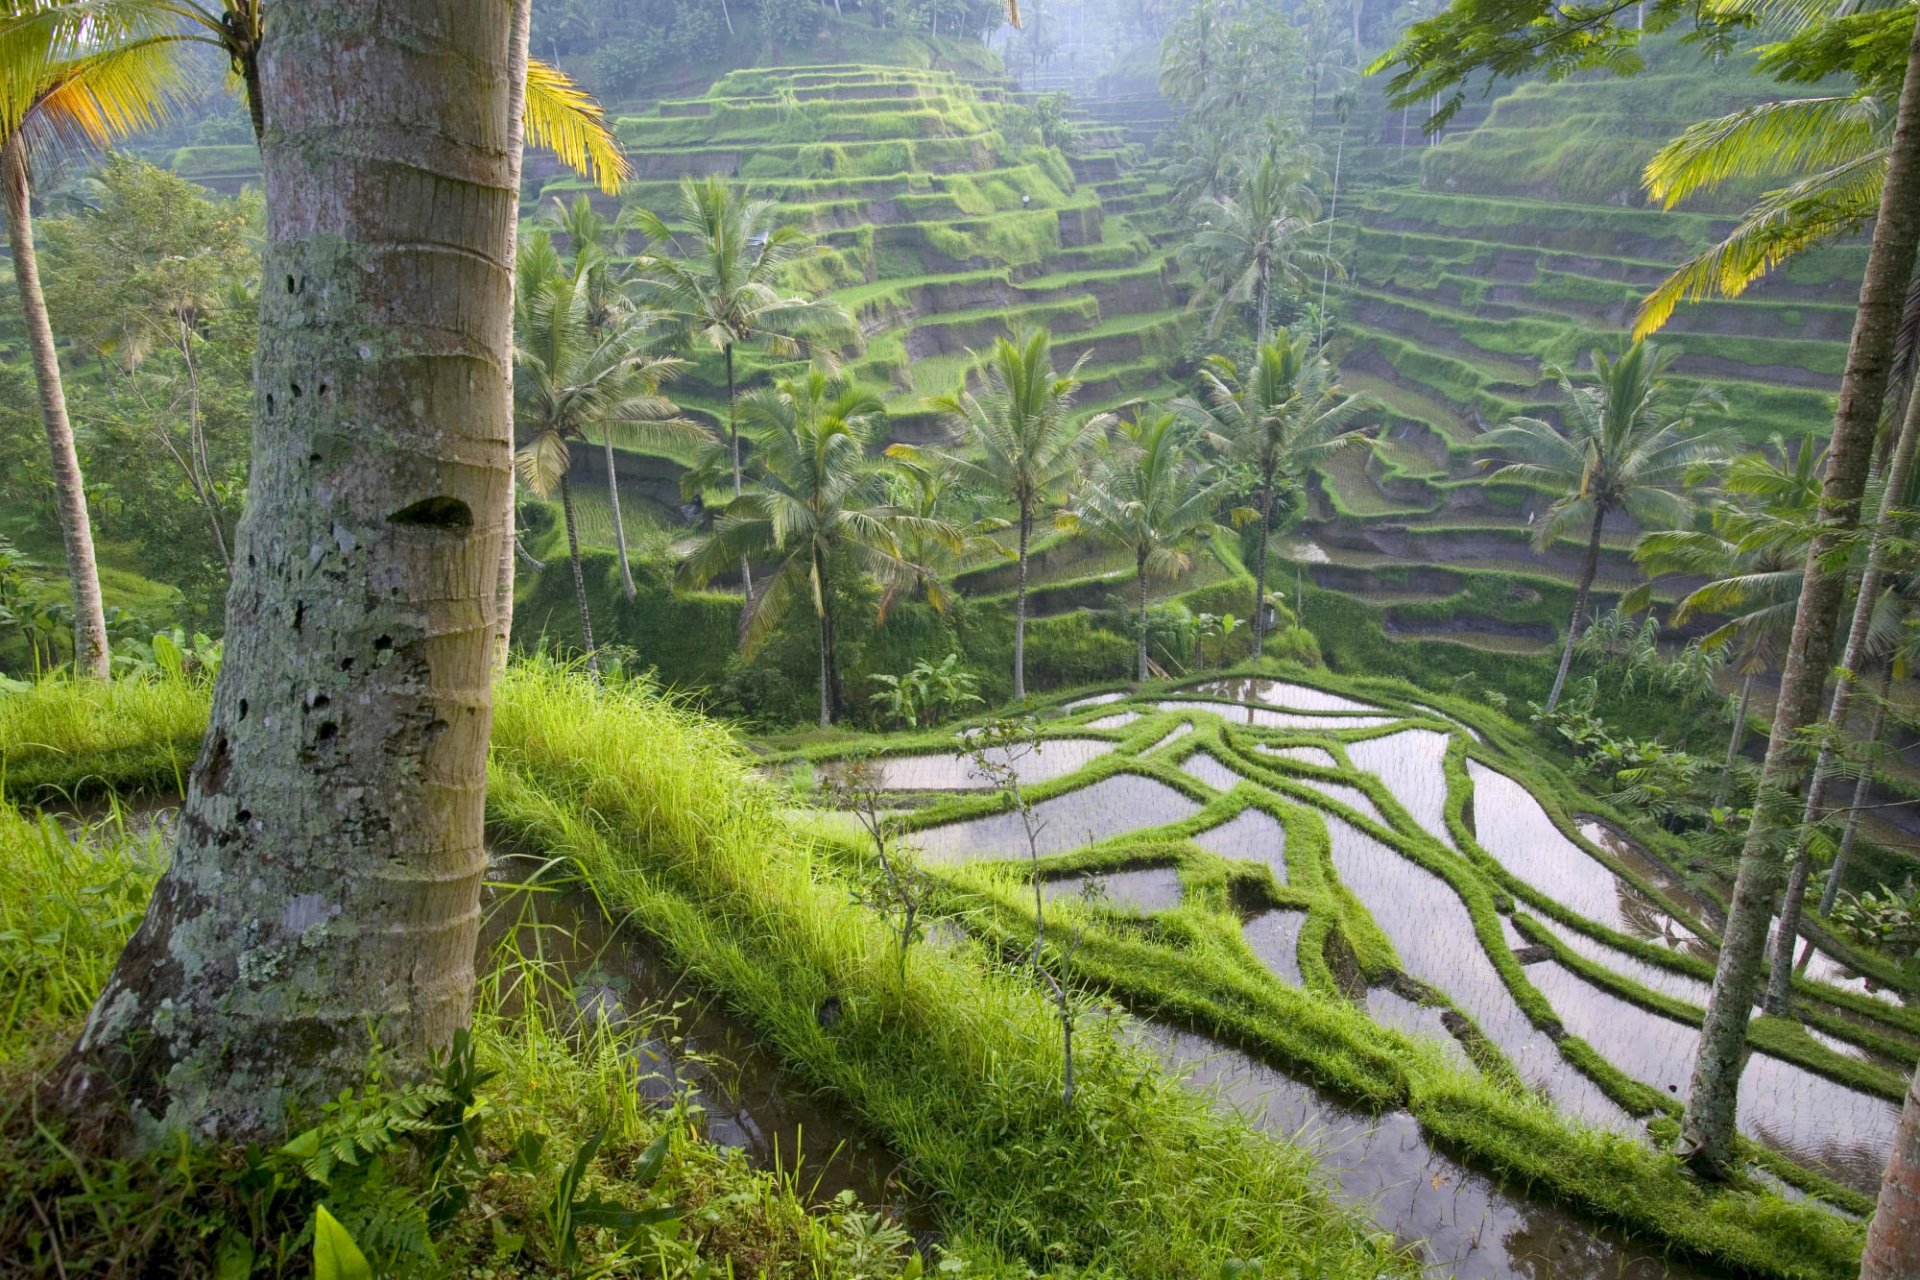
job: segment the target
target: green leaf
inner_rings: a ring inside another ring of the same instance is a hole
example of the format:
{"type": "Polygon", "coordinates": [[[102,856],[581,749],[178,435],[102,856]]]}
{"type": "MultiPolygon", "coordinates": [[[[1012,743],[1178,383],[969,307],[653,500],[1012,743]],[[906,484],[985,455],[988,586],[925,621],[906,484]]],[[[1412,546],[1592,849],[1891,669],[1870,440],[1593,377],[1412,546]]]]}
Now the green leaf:
{"type": "Polygon", "coordinates": [[[349,1233],[329,1212],[324,1205],[316,1206],[313,1269],[315,1280],[373,1280],[375,1272],[349,1233]]]}
{"type": "Polygon", "coordinates": [[[631,1175],[631,1181],[640,1188],[649,1187],[660,1174],[669,1148],[669,1134],[662,1132],[642,1153],[635,1162],[631,1175]]]}
{"type": "Polygon", "coordinates": [[[252,1242],[244,1236],[230,1229],[223,1237],[217,1249],[215,1280],[246,1280],[252,1273],[256,1255],[252,1242]]]}
{"type": "Polygon", "coordinates": [[[321,1143],[321,1134],[317,1127],[301,1133],[280,1148],[282,1153],[300,1160],[312,1159],[319,1154],[321,1143]]]}

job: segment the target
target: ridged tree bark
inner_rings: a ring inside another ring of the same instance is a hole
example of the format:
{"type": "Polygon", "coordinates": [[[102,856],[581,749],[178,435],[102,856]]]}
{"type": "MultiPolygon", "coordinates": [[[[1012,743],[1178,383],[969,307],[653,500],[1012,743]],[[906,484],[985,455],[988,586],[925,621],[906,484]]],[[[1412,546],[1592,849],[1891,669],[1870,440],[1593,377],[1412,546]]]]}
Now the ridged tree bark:
{"type": "Polygon", "coordinates": [[[1545,708],[1549,713],[1555,709],[1562,695],[1570,670],[1572,656],[1581,633],[1582,619],[1588,607],[1592,584],[1596,576],[1607,509],[1603,506],[1596,506],[1588,544],[1584,556],[1576,596],[1555,678],[1545,708]]]}
{"type": "Polygon", "coordinates": [[[1896,527],[1914,467],[1916,447],[1920,442],[1920,395],[1909,396],[1889,466],[1875,528],[1855,600],[1855,605],[1826,717],[1827,731],[1810,779],[1802,817],[1802,829],[1774,937],[1764,1007],[1767,1013],[1782,1017],[1790,1012],[1793,961],[1812,864],[1809,830],[1822,817],[1831,780],[1838,736],[1844,732],[1851,714],[1855,681],[1866,658],[1875,610],[1898,531],[1896,527]]]}
{"type": "Polygon", "coordinates": [[[1274,482],[1273,472],[1269,469],[1263,476],[1260,500],[1260,518],[1261,540],[1256,556],[1256,577],[1252,621],[1252,656],[1259,659],[1263,654],[1266,625],[1266,609],[1265,602],[1274,482]]]}
{"type": "Polygon", "coordinates": [[[1863,1253],[1860,1280],[1910,1280],[1920,1269],[1920,1072],[1916,1073],[1909,1086],[1863,1253]]]}
{"type": "Polygon", "coordinates": [[[1015,701],[1025,700],[1026,695],[1024,664],[1029,562],[1028,554],[1033,518],[1031,498],[1019,497],[1017,564],[1017,583],[1015,607],[1013,695],[1015,701]]]}
{"type": "Polygon", "coordinates": [[[491,622],[511,456],[505,385],[511,348],[511,235],[516,208],[510,62],[511,0],[314,0],[276,8],[261,56],[267,218],[250,493],[227,604],[228,638],[204,746],[192,772],[172,862],[65,1065],[66,1101],[99,1114],[134,1113],[128,1134],[152,1135],[153,1125],[223,1139],[273,1138],[292,1103],[311,1108],[361,1078],[376,1041],[403,1072],[448,1040],[470,1015],[481,888],[491,622]]]}
{"type": "MultiPolygon", "coordinates": [[[[495,572],[490,669],[496,676],[505,670],[509,657],[514,605],[517,542],[515,480],[511,470],[504,495],[502,517],[506,530],[495,572]]],[[[530,28],[531,0],[512,0],[512,23],[509,33],[509,139],[510,180],[517,197],[520,189],[524,141],[525,86],[530,28]]],[[[504,395],[510,422],[513,400],[513,361],[506,361],[504,395]]],[[[509,232],[508,264],[512,264],[517,246],[517,223],[509,232]]]]}
{"type": "Polygon", "coordinates": [[[589,604],[584,578],[569,476],[564,470],[559,478],[559,489],[569,554],[569,559],[582,635],[582,644],[588,671],[597,678],[599,674],[596,650],[592,631],[589,604]]]}
{"type": "Polygon", "coordinates": [[[39,280],[31,216],[31,181],[26,157],[17,133],[0,151],[0,172],[16,286],[21,300],[27,340],[48,445],[58,515],[73,600],[75,672],[85,677],[106,678],[109,673],[109,651],[87,501],[65,400],[59,362],[39,280]]]}
{"type": "Polygon", "coordinates": [[[1916,27],[1896,117],[1884,187],[1872,238],[1822,482],[1819,527],[1810,542],[1775,714],[1728,916],[1682,1125],[1680,1149],[1693,1169],[1709,1177],[1724,1177],[1731,1157],[1738,1083],[1745,1055],[1748,1021],[1764,975],[1767,930],[1780,895],[1783,862],[1775,838],[1798,814],[1791,786],[1799,756],[1797,735],[1818,716],[1845,587],[1844,575],[1821,571],[1840,539],[1856,527],[1920,229],[1920,27],[1916,27]]]}

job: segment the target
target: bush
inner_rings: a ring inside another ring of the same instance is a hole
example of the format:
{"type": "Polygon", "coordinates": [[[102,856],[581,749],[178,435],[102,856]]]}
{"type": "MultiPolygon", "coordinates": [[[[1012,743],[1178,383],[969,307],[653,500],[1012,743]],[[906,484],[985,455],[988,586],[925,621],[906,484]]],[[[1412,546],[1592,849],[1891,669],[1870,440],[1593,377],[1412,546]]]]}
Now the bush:
{"type": "Polygon", "coordinates": [[[1096,626],[1090,614],[1078,612],[1047,618],[1028,620],[1025,657],[1029,689],[1059,688],[1133,676],[1136,647],[1130,638],[1096,626]]]}

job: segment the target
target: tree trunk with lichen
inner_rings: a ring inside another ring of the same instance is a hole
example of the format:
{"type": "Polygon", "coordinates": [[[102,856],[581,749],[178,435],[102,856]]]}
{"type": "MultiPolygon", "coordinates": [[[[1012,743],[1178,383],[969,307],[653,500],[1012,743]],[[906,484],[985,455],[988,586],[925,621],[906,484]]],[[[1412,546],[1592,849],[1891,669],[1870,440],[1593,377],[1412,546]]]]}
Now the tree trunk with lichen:
{"type": "Polygon", "coordinates": [[[279,8],[261,56],[267,220],[251,485],[227,607],[228,639],[203,749],[192,771],[172,863],[62,1070],[63,1099],[77,1110],[131,1118],[124,1131],[152,1142],[158,1129],[228,1140],[272,1139],[291,1105],[311,1110],[361,1078],[376,1042],[404,1073],[446,1042],[470,1015],[480,897],[492,612],[511,454],[505,386],[511,339],[511,235],[516,208],[509,64],[511,0],[316,0],[279,8]]]}
{"type": "Polygon", "coordinates": [[[73,604],[75,671],[84,677],[105,678],[109,673],[109,650],[87,501],[66,404],[59,362],[39,280],[31,217],[31,182],[26,158],[17,134],[0,151],[0,171],[15,277],[25,322],[26,336],[46,437],[73,604]]]}
{"type": "Polygon", "coordinates": [[[1860,1280],[1909,1280],[1920,1268],[1920,1072],[1916,1073],[1909,1085],[1863,1253],[1860,1280]]]}
{"type": "Polygon", "coordinates": [[[1791,785],[1800,761],[1798,734],[1817,717],[1843,598],[1844,576],[1824,569],[1835,548],[1856,526],[1920,231],[1920,30],[1911,37],[1908,67],[1897,111],[1885,182],[1868,256],[1822,482],[1819,525],[1810,543],[1775,713],[1732,898],[1682,1124],[1680,1150],[1697,1173],[1723,1178],[1731,1165],[1738,1083],[1745,1058],[1749,1013],[1764,979],[1767,932],[1781,889],[1782,865],[1775,836],[1798,816],[1791,785]]]}
{"type": "MultiPolygon", "coordinates": [[[[495,573],[490,671],[496,676],[505,670],[509,657],[514,604],[517,543],[516,481],[511,469],[502,502],[506,532],[495,573]]],[[[532,0],[512,0],[512,21],[508,43],[509,71],[509,180],[517,196],[520,189],[524,139],[525,86],[532,0]]],[[[513,364],[509,358],[505,368],[504,400],[511,424],[513,397],[513,364]]],[[[513,261],[517,248],[517,227],[509,230],[509,264],[513,261]]]]}

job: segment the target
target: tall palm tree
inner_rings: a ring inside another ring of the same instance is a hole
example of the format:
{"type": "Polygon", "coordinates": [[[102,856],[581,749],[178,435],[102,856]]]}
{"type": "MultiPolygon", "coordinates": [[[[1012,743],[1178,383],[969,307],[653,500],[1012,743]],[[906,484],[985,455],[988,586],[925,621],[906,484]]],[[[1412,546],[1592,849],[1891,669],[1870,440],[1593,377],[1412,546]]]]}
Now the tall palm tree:
{"type": "Polygon", "coordinates": [[[1724,1176],[1731,1161],[1739,1078],[1744,1060],[1750,1011],[1760,983],[1768,927],[1781,887],[1776,836],[1796,815],[1791,784],[1798,767],[1798,736],[1817,719],[1846,587],[1841,575],[1823,571],[1827,561],[1857,526],[1905,301],[1920,246],[1920,23],[1909,32],[1905,70],[1823,477],[1820,529],[1807,548],[1807,567],[1747,837],[1739,865],[1682,1125],[1680,1148],[1693,1168],[1708,1176],[1724,1176]]]}
{"type": "Polygon", "coordinates": [[[1615,362],[1594,351],[1596,385],[1575,385],[1565,370],[1556,371],[1565,404],[1563,427],[1533,417],[1518,417],[1480,437],[1479,448],[1512,458],[1488,477],[1488,482],[1517,481],[1550,489],[1559,494],[1535,529],[1535,545],[1544,548],[1571,527],[1587,526],[1587,541],[1562,653],[1546,709],[1557,707],[1584,622],[1608,515],[1625,511],[1647,528],[1674,528],[1686,522],[1693,508],[1684,495],[1690,473],[1724,454],[1722,431],[1694,432],[1697,413],[1724,404],[1716,392],[1702,387],[1677,407],[1664,374],[1673,357],[1649,344],[1635,342],[1615,362]]]}
{"type": "Polygon", "coordinates": [[[58,514],[73,599],[74,669],[80,675],[104,678],[109,670],[108,642],[84,484],[65,401],[61,370],[40,282],[31,211],[33,174],[75,147],[102,147],[162,120],[189,88],[163,43],[152,39],[125,39],[118,27],[104,26],[84,40],[67,25],[46,20],[47,2],[22,4],[0,28],[0,196],[4,201],[14,273],[50,456],[58,514]]]}
{"type": "Polygon", "coordinates": [[[658,388],[684,366],[680,359],[649,354],[644,349],[644,316],[613,317],[598,332],[589,321],[589,279],[566,269],[543,231],[521,248],[516,270],[516,316],[519,338],[515,354],[522,376],[515,380],[516,417],[529,438],[516,457],[520,477],[540,497],[557,492],[561,502],[586,660],[590,671],[598,672],[569,474],[571,444],[597,432],[638,445],[682,444],[708,438],[705,428],[684,418],[658,388]]]}
{"type": "MultiPolygon", "coordinates": [[[[547,221],[548,230],[566,234],[572,272],[579,284],[587,334],[595,344],[621,325],[638,319],[627,289],[629,266],[622,260],[623,238],[618,222],[601,214],[584,193],[568,205],[556,199],[554,211],[547,221]]],[[[636,593],[624,529],[613,431],[604,431],[602,438],[613,529],[623,594],[630,601],[636,593]]]]}
{"type": "Polygon", "coordinates": [[[408,1072],[424,1071],[470,1017],[482,880],[493,574],[506,526],[501,498],[511,463],[509,268],[519,193],[501,129],[513,83],[505,5],[482,9],[503,22],[452,21],[442,0],[306,0],[276,6],[259,73],[268,127],[262,157],[272,202],[262,274],[296,286],[262,290],[250,510],[240,526],[223,659],[168,867],[65,1067],[62,1100],[126,1120],[130,1103],[171,1135],[243,1143],[263,1140],[363,1078],[374,1045],[408,1072]],[[459,191],[459,216],[450,218],[445,192],[459,191]]]}
{"type": "Polygon", "coordinates": [[[748,654],[756,651],[784,615],[802,600],[810,601],[817,620],[819,652],[819,725],[829,727],[844,704],[835,653],[834,570],[847,560],[884,579],[910,570],[900,555],[903,532],[934,533],[934,523],[912,515],[889,500],[886,464],[869,455],[884,433],[884,410],[878,401],[811,369],[802,376],[747,394],[740,403],[742,424],[754,443],[754,484],[717,515],[712,532],[691,548],[678,571],[682,581],[698,586],[729,570],[743,555],[756,554],[777,558],[777,565],[752,603],[742,646],[748,654]]]}
{"type": "Polygon", "coordinates": [[[1253,653],[1261,655],[1266,627],[1266,589],[1274,503],[1281,484],[1303,484],[1309,469],[1345,449],[1364,446],[1366,440],[1353,425],[1366,406],[1362,399],[1345,395],[1330,364],[1308,346],[1308,334],[1293,336],[1282,328],[1271,341],[1258,348],[1253,364],[1243,374],[1227,356],[1212,356],[1201,372],[1207,400],[1181,398],[1173,408],[1203,426],[1209,441],[1250,472],[1256,482],[1253,492],[1260,525],[1259,549],[1256,554],[1253,653]]]}
{"type": "MultiPolygon", "coordinates": [[[[734,497],[743,492],[734,349],[760,341],[777,355],[796,356],[816,342],[823,354],[858,336],[852,318],[838,303],[782,292],[782,268],[811,249],[814,241],[796,226],[774,224],[774,202],[754,199],[744,187],[730,189],[716,177],[683,179],[680,190],[679,231],[652,212],[639,211],[634,224],[657,245],[638,265],[645,280],[647,301],[676,319],[689,338],[721,354],[724,364],[734,497]]],[[[751,610],[752,587],[750,567],[744,558],[739,567],[751,610]]]]}
{"type": "Polygon", "coordinates": [[[1677,601],[1670,619],[1677,626],[1697,616],[1719,616],[1723,620],[1699,640],[1703,651],[1730,651],[1732,668],[1741,674],[1740,687],[1715,804],[1722,805],[1730,798],[1734,770],[1745,735],[1754,682],[1760,673],[1777,664],[1785,650],[1802,581],[1805,546],[1815,532],[1824,448],[1812,435],[1802,438],[1796,449],[1776,435],[1768,451],[1743,454],[1730,461],[1721,479],[1710,529],[1657,530],[1641,535],[1633,556],[1649,580],[1620,600],[1620,613],[1632,614],[1651,604],[1653,579],[1672,572],[1704,576],[1709,580],[1677,601]]]}
{"type": "Polygon", "coordinates": [[[1028,556],[1034,523],[1042,508],[1064,495],[1079,475],[1082,464],[1113,417],[1105,414],[1077,418],[1071,410],[1084,357],[1063,377],[1054,371],[1049,333],[1044,328],[1027,335],[997,339],[983,366],[984,389],[977,395],[967,390],[934,399],[930,406],[962,434],[966,451],[941,454],[962,478],[1006,497],[1015,509],[1017,574],[1015,609],[1013,696],[1017,700],[1025,698],[1024,663],[1028,556]]]}
{"type": "Polygon", "coordinates": [[[1200,426],[1174,412],[1138,416],[1116,423],[1085,483],[1079,487],[1075,501],[1062,516],[1063,526],[1090,531],[1121,545],[1134,555],[1137,586],[1138,679],[1145,682],[1150,675],[1147,634],[1150,576],[1175,579],[1191,565],[1185,546],[1199,533],[1214,526],[1213,513],[1225,483],[1210,476],[1199,449],[1200,426]]]}
{"type": "Polygon", "coordinates": [[[1199,201],[1194,210],[1201,227],[1186,247],[1186,256],[1204,279],[1195,301],[1214,300],[1208,332],[1217,336],[1233,307],[1251,304],[1256,312],[1255,335],[1259,345],[1268,342],[1272,294],[1276,286],[1308,289],[1312,274],[1330,272],[1344,279],[1344,271],[1327,253],[1309,243],[1309,233],[1316,229],[1321,205],[1311,185],[1312,167],[1304,151],[1269,146],[1243,173],[1237,194],[1199,201]]]}
{"type": "Polygon", "coordinates": [[[961,516],[960,509],[973,504],[957,469],[941,455],[918,453],[909,447],[891,446],[886,453],[892,464],[890,480],[896,506],[930,523],[926,527],[904,530],[901,536],[902,557],[911,568],[908,580],[895,586],[919,595],[936,608],[944,610],[952,600],[952,578],[1007,554],[992,534],[1006,527],[1007,521],[986,515],[961,516]]]}

